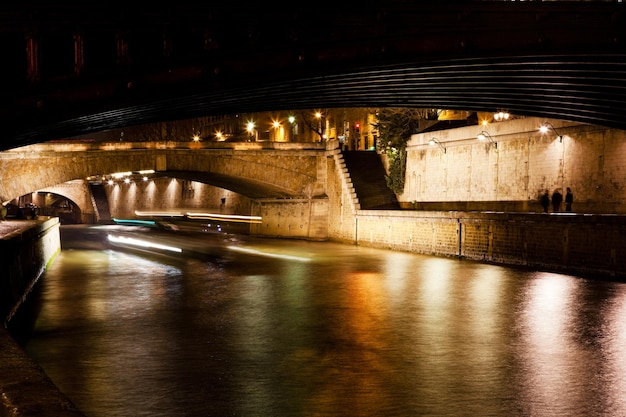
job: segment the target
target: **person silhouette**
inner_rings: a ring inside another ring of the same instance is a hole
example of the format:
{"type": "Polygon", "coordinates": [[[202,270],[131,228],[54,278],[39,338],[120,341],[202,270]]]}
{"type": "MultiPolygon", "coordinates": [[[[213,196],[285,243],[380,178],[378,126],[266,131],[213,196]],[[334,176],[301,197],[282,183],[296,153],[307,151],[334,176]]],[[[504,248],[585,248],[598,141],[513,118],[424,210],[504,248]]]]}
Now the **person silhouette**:
{"type": "Polygon", "coordinates": [[[544,194],[540,197],[540,202],[543,208],[544,213],[547,213],[550,201],[550,198],[548,190],[546,190],[544,194]]]}
{"type": "Polygon", "coordinates": [[[566,189],[565,204],[565,208],[567,212],[571,212],[572,210],[573,198],[573,194],[570,187],[567,187],[566,189]]]}
{"type": "Polygon", "coordinates": [[[559,212],[560,210],[563,199],[563,197],[559,190],[560,189],[556,189],[552,195],[552,200],[553,212],[559,212]]]}

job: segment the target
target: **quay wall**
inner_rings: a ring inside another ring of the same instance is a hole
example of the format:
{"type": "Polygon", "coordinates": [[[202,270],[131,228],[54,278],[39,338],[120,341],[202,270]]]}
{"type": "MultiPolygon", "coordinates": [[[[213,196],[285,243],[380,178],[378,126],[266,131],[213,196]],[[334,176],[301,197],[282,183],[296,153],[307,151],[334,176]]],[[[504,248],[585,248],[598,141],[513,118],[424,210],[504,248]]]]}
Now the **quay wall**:
{"type": "Polygon", "coordinates": [[[331,235],[331,239],[373,247],[438,256],[454,257],[490,263],[533,268],[533,269],[601,278],[626,279],[626,216],[618,215],[553,214],[533,213],[388,211],[360,210],[355,215],[352,236],[348,238],[341,228],[336,236],[331,235]]]}
{"type": "Polygon", "coordinates": [[[0,330],[0,417],[27,416],[52,417],[80,417],[84,416],[63,393],[62,394],[45,373],[24,351],[10,335],[7,329],[8,323],[18,308],[24,301],[41,275],[60,250],[59,218],[40,219],[29,221],[4,221],[0,223],[0,264],[4,268],[0,280],[0,313],[4,324],[0,330]]]}
{"type": "MultiPolygon", "coordinates": [[[[503,122],[469,126],[412,135],[407,144],[406,174],[403,191],[397,195],[402,208],[437,211],[522,211],[526,212],[543,211],[538,198],[546,191],[551,195],[558,190],[564,196],[568,186],[572,189],[574,197],[573,210],[582,213],[597,213],[626,214],[626,180],[624,174],[626,159],[626,131],[584,124],[555,120],[550,123],[543,118],[527,117],[503,122]],[[539,126],[550,126],[548,133],[540,133],[539,126]],[[482,141],[477,139],[479,132],[488,137],[482,141]],[[429,145],[434,138],[440,146],[429,145]]],[[[563,203],[558,211],[566,210],[563,203]]]]}
{"type": "Polygon", "coordinates": [[[12,316],[24,300],[48,265],[60,250],[60,235],[58,218],[48,218],[43,220],[23,221],[10,221],[16,226],[0,236],[0,263],[3,267],[3,273],[0,282],[0,316],[5,327],[12,316]]]}

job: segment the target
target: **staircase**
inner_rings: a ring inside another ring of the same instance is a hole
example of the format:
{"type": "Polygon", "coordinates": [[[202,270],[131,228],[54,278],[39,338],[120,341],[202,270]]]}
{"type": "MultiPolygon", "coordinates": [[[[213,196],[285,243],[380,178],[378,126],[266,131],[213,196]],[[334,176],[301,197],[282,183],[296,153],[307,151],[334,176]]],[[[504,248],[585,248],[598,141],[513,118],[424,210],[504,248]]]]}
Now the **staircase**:
{"type": "Polygon", "coordinates": [[[385,178],[386,172],[380,157],[376,152],[368,151],[342,151],[340,155],[343,157],[348,175],[351,181],[360,209],[365,210],[384,210],[401,209],[395,194],[388,186],[385,178]]]}
{"type": "Polygon", "coordinates": [[[92,201],[94,208],[96,217],[96,221],[99,223],[105,222],[105,223],[110,221],[111,217],[108,200],[105,189],[103,184],[89,183],[89,187],[91,192],[92,197],[92,201]]]}

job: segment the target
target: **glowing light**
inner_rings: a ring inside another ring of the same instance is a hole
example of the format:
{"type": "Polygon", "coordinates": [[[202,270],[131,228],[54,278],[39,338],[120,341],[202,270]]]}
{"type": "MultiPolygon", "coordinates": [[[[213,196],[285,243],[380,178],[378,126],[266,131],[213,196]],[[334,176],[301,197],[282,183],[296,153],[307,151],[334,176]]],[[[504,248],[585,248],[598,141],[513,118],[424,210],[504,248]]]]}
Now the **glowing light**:
{"type": "Polygon", "coordinates": [[[143,179],[143,181],[148,181],[148,177],[146,176],[144,176],[143,179]]]}
{"type": "Polygon", "coordinates": [[[295,121],[295,117],[293,116],[289,116],[288,121],[289,119],[289,122],[293,124],[295,121]]]}
{"type": "Polygon", "coordinates": [[[219,131],[215,133],[215,136],[218,141],[220,141],[224,140],[223,133],[219,131]]]}
{"type": "Polygon", "coordinates": [[[303,262],[309,262],[312,260],[307,258],[289,255],[264,252],[259,250],[234,246],[227,246],[228,249],[238,252],[255,255],[281,259],[298,261],[303,262]]]}
{"type": "Polygon", "coordinates": [[[119,173],[115,173],[111,174],[112,177],[116,179],[118,179],[132,175],[132,172],[117,172],[119,173]]]}
{"type": "Polygon", "coordinates": [[[219,220],[235,222],[260,223],[262,222],[262,217],[260,216],[229,215],[213,213],[199,213],[187,212],[187,217],[191,219],[196,219],[219,220]]]}
{"type": "Polygon", "coordinates": [[[129,179],[128,177],[124,179],[124,183],[128,184],[129,183],[131,182],[130,177],[129,179]]]}
{"type": "Polygon", "coordinates": [[[177,212],[151,211],[135,211],[135,215],[145,217],[183,217],[184,215],[183,213],[177,212]]]}
{"type": "Polygon", "coordinates": [[[251,121],[250,120],[247,124],[247,130],[250,134],[254,129],[255,127],[255,123],[251,121]]]}
{"type": "Polygon", "coordinates": [[[113,185],[114,184],[114,180],[110,179],[106,182],[110,185],[113,185]]]}
{"type": "Polygon", "coordinates": [[[508,120],[510,116],[508,112],[504,112],[500,111],[500,112],[494,114],[494,118],[497,122],[498,121],[508,120]]]}
{"type": "Polygon", "coordinates": [[[166,250],[174,252],[181,253],[182,249],[180,248],[164,245],[139,239],[126,237],[122,236],[118,236],[108,235],[108,240],[115,243],[119,243],[133,246],[137,246],[147,248],[152,248],[166,250]]]}
{"type": "Polygon", "coordinates": [[[157,225],[155,221],[146,220],[126,219],[121,219],[113,218],[113,221],[118,224],[125,224],[138,225],[153,226],[157,225]]]}
{"type": "Polygon", "coordinates": [[[155,173],[155,171],[153,170],[141,170],[137,172],[142,175],[146,175],[155,173]]]}

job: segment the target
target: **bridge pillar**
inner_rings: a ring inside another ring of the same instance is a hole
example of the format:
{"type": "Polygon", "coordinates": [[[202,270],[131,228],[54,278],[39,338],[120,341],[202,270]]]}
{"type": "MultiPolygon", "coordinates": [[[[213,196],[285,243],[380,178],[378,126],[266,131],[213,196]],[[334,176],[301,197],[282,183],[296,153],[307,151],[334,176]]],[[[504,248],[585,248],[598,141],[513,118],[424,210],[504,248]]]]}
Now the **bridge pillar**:
{"type": "Polygon", "coordinates": [[[250,230],[251,234],[260,236],[286,238],[296,238],[312,240],[328,240],[328,198],[310,198],[308,199],[286,199],[257,200],[253,202],[251,210],[253,216],[259,216],[263,219],[261,224],[252,224],[250,230]]]}

